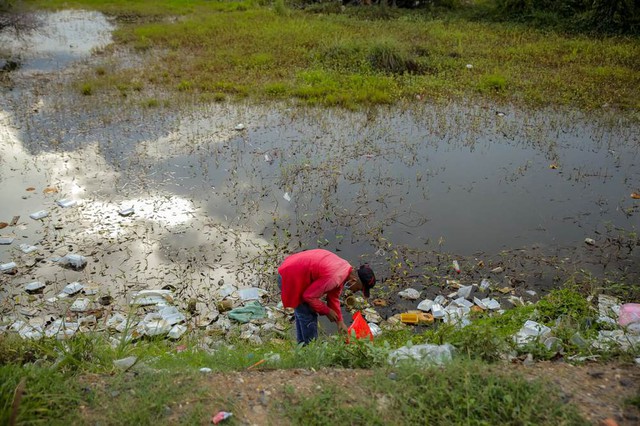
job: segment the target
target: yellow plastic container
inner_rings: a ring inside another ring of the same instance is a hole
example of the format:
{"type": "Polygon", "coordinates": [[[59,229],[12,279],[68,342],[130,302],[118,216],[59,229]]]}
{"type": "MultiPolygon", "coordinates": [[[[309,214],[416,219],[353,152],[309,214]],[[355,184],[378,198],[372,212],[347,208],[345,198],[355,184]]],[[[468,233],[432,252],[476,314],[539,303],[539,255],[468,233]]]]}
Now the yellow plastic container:
{"type": "Polygon", "coordinates": [[[418,324],[418,314],[414,313],[401,313],[400,316],[401,322],[407,324],[418,324]]]}

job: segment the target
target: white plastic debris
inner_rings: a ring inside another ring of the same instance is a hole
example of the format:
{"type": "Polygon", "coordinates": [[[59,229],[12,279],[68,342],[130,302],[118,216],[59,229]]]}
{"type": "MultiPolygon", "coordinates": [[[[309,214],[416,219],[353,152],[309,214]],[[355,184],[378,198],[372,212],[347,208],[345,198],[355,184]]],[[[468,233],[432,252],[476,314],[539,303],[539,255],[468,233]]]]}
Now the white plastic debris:
{"type": "Polygon", "coordinates": [[[463,297],[459,297],[451,302],[454,306],[461,307],[469,309],[473,306],[473,303],[463,297]]]}
{"type": "Polygon", "coordinates": [[[600,294],[598,297],[598,308],[599,316],[598,321],[604,323],[613,324],[617,324],[617,320],[619,316],[620,308],[620,300],[616,297],[600,294]]]}
{"type": "Polygon", "coordinates": [[[375,337],[381,334],[382,332],[382,330],[377,324],[373,323],[368,323],[369,327],[373,336],[375,337]]]}
{"type": "Polygon", "coordinates": [[[562,351],[563,347],[562,342],[562,340],[556,337],[551,336],[546,338],[543,343],[545,347],[549,350],[557,353],[562,351]]]}
{"type": "Polygon", "coordinates": [[[19,247],[22,252],[26,254],[33,252],[38,250],[38,247],[36,246],[25,244],[20,244],[19,247]]]}
{"type": "Polygon", "coordinates": [[[537,340],[541,341],[550,335],[551,329],[544,325],[531,320],[527,320],[521,329],[514,336],[514,340],[517,344],[522,345],[533,342],[537,340]]]}
{"type": "Polygon", "coordinates": [[[0,272],[7,274],[11,274],[17,271],[17,264],[14,262],[8,262],[10,263],[0,264],[0,272]]]}
{"type": "Polygon", "coordinates": [[[512,295],[510,296],[509,296],[507,300],[514,306],[524,306],[525,304],[524,300],[520,297],[519,297],[512,295]]]}
{"type": "Polygon", "coordinates": [[[412,288],[410,288],[399,292],[398,295],[400,297],[411,300],[417,300],[420,296],[420,292],[412,288]]]}
{"type": "Polygon", "coordinates": [[[463,286],[458,289],[457,295],[460,297],[467,299],[470,297],[471,293],[473,290],[473,286],[471,285],[467,286],[463,286]]]}
{"type": "Polygon", "coordinates": [[[30,283],[25,286],[25,291],[30,292],[36,292],[40,290],[45,287],[44,283],[37,281],[35,281],[30,283]]]}
{"type": "Polygon", "coordinates": [[[438,345],[428,344],[409,346],[404,346],[396,350],[390,352],[389,357],[389,363],[393,365],[402,360],[414,360],[439,365],[449,361],[453,358],[454,347],[447,343],[443,345],[438,345]]]}
{"type": "Polygon", "coordinates": [[[237,292],[241,300],[246,301],[255,300],[259,300],[261,296],[261,289],[254,287],[247,287],[249,288],[238,289],[237,292]]]}
{"type": "Polygon", "coordinates": [[[504,270],[505,269],[501,267],[497,267],[492,269],[491,268],[491,272],[495,274],[498,274],[503,272],[504,270]]]}
{"type": "Polygon", "coordinates": [[[32,219],[37,220],[43,219],[49,215],[48,211],[44,210],[40,210],[42,211],[35,212],[29,215],[32,219]]]}
{"type": "Polygon", "coordinates": [[[435,302],[432,306],[431,310],[433,317],[437,319],[439,318],[443,318],[445,315],[445,313],[443,308],[440,304],[436,303],[435,302]]]}
{"type": "Polygon", "coordinates": [[[429,312],[431,309],[434,303],[434,301],[429,299],[425,299],[418,304],[417,309],[425,312],[429,312]]]}
{"type": "Polygon", "coordinates": [[[593,246],[596,244],[595,240],[591,238],[585,238],[584,242],[588,245],[593,246]]]}
{"type": "Polygon", "coordinates": [[[116,360],[113,361],[113,365],[117,368],[122,370],[126,370],[130,368],[136,363],[137,359],[137,357],[133,356],[129,356],[131,357],[128,357],[116,360]]]}
{"type": "Polygon", "coordinates": [[[66,199],[62,199],[57,201],[56,200],[57,205],[63,208],[68,208],[77,205],[77,201],[76,200],[66,199]]]}
{"type": "Polygon", "coordinates": [[[145,306],[149,305],[166,306],[173,303],[173,294],[171,290],[159,289],[151,289],[147,290],[142,290],[135,294],[132,299],[130,303],[132,305],[136,305],[145,306]]]}
{"type": "Polygon", "coordinates": [[[86,326],[84,327],[91,326],[97,324],[97,319],[95,315],[88,315],[90,316],[79,317],[77,321],[80,326],[86,326]]]}
{"type": "Polygon", "coordinates": [[[476,297],[474,297],[473,302],[479,307],[484,310],[488,309],[487,305],[485,305],[483,301],[480,299],[476,297]]]}
{"type": "Polygon", "coordinates": [[[245,126],[243,123],[238,123],[234,128],[234,130],[239,131],[245,130],[246,127],[245,126]]]}
{"type": "Polygon", "coordinates": [[[70,268],[74,270],[80,270],[84,268],[87,264],[87,260],[84,256],[77,254],[71,253],[66,255],[59,259],[58,264],[64,267],[70,268]]]}
{"type": "Polygon", "coordinates": [[[15,239],[16,238],[10,237],[2,237],[4,238],[0,238],[0,245],[11,245],[15,239]]]}
{"type": "Polygon", "coordinates": [[[78,282],[74,282],[69,284],[63,288],[62,293],[68,295],[73,295],[81,291],[84,287],[84,285],[78,282]]]}
{"type": "Polygon", "coordinates": [[[111,316],[110,316],[106,322],[106,326],[110,329],[114,329],[118,331],[122,331],[124,328],[123,323],[125,326],[127,322],[127,318],[123,315],[119,313],[116,313],[111,316]]]}
{"type": "Polygon", "coordinates": [[[480,301],[490,310],[499,310],[501,307],[500,303],[496,300],[492,298],[485,298],[480,301]]]}
{"type": "Polygon", "coordinates": [[[529,295],[532,296],[536,296],[537,294],[537,292],[533,290],[526,290],[528,291],[524,291],[529,295]]]}
{"type": "Polygon", "coordinates": [[[168,306],[163,308],[159,312],[161,318],[171,325],[174,325],[182,322],[186,319],[185,315],[180,312],[176,307],[172,306],[168,306]]]}
{"type": "Polygon", "coordinates": [[[167,334],[171,330],[172,326],[166,321],[162,319],[153,320],[145,323],[143,323],[144,333],[149,336],[155,336],[167,334]]]}
{"type": "Polygon", "coordinates": [[[205,373],[211,373],[212,371],[212,369],[207,367],[203,367],[199,369],[200,372],[205,373]]]}
{"type": "Polygon", "coordinates": [[[171,329],[168,334],[168,337],[173,339],[177,339],[181,337],[187,330],[187,328],[185,325],[175,324],[171,329]]]}
{"type": "Polygon", "coordinates": [[[487,279],[482,279],[480,285],[480,289],[484,291],[488,290],[491,286],[491,284],[489,280],[487,279]]]}
{"type": "Polygon", "coordinates": [[[290,202],[292,198],[291,197],[289,193],[287,192],[285,192],[283,196],[283,197],[286,201],[290,202]]]}
{"type": "Polygon", "coordinates": [[[472,69],[473,67],[473,65],[471,64],[467,64],[466,67],[468,69],[472,69]]]}
{"type": "Polygon", "coordinates": [[[73,336],[78,330],[79,324],[75,322],[71,322],[60,319],[56,319],[45,331],[45,337],[55,337],[59,339],[62,339],[73,336]]]}
{"type": "Polygon", "coordinates": [[[118,213],[120,216],[127,217],[133,215],[135,211],[134,208],[135,207],[126,207],[119,210],[118,213]]]}
{"type": "Polygon", "coordinates": [[[223,299],[233,294],[236,290],[233,286],[229,285],[225,285],[225,286],[219,288],[217,292],[219,297],[223,299]]]}
{"type": "Polygon", "coordinates": [[[80,298],[76,300],[75,300],[73,304],[71,305],[70,310],[73,312],[85,312],[88,308],[90,303],[89,299],[85,298],[80,298]]]}

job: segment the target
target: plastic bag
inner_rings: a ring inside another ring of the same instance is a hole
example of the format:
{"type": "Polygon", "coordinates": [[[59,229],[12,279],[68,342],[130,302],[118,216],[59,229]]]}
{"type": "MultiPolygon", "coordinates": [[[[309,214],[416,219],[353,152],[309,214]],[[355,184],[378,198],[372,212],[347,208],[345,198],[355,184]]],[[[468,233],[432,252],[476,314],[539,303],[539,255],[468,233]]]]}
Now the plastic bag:
{"type": "Polygon", "coordinates": [[[355,336],[357,340],[358,339],[368,338],[373,342],[373,334],[367,322],[362,316],[362,315],[359,311],[354,314],[353,319],[353,323],[349,326],[348,331],[347,343],[349,343],[351,336],[355,336]]]}

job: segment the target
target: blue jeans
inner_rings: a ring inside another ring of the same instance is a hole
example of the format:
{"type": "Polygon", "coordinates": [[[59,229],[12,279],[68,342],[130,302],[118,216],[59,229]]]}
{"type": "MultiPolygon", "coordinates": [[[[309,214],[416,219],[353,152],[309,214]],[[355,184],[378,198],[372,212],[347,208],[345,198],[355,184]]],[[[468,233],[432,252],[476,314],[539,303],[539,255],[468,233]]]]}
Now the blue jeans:
{"type": "MultiPolygon", "coordinates": [[[[296,326],[296,332],[297,342],[306,345],[318,337],[318,315],[308,304],[304,302],[294,309],[294,314],[296,326]]],[[[277,279],[279,289],[282,290],[282,278],[279,273],[277,279]]]]}

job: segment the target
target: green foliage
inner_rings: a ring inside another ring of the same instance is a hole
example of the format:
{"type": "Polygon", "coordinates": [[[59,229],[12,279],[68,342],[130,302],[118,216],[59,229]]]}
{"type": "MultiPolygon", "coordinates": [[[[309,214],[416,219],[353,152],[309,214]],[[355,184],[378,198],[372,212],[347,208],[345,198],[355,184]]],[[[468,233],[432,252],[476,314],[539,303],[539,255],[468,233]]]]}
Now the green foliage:
{"type": "Polygon", "coordinates": [[[496,74],[492,74],[490,75],[486,75],[482,77],[478,85],[478,89],[483,92],[488,92],[499,93],[505,91],[507,87],[507,80],[504,76],[496,74]]]}
{"type": "Polygon", "coordinates": [[[369,63],[374,70],[390,74],[420,73],[420,65],[405,51],[404,46],[392,39],[386,40],[382,40],[372,45],[367,56],[369,63]]]}
{"type": "Polygon", "coordinates": [[[89,83],[83,83],[80,88],[81,94],[85,96],[89,96],[93,94],[93,88],[91,84],[89,83]]]}

